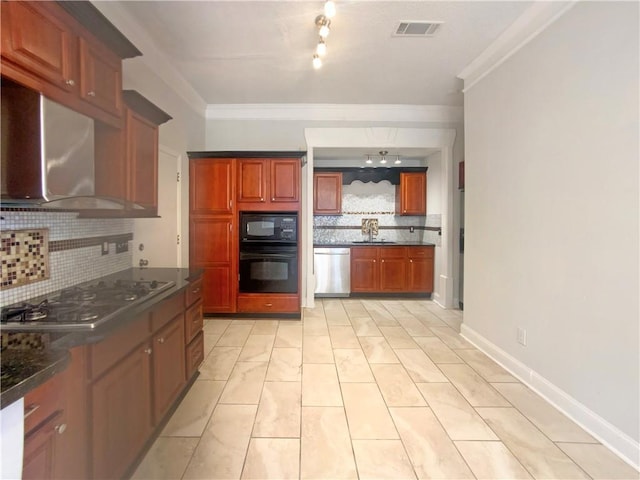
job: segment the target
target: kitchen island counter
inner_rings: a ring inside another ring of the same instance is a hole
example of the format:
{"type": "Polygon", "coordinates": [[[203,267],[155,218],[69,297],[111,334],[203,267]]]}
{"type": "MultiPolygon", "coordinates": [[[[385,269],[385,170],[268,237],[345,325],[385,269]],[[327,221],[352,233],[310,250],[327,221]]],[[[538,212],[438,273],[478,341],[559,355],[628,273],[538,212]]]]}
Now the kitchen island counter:
{"type": "MultiPolygon", "coordinates": [[[[132,268],[92,280],[92,282],[122,280],[145,281],[171,281],[176,284],[145,302],[131,307],[112,320],[92,330],[73,332],[38,333],[2,332],[2,354],[1,362],[2,371],[0,389],[0,403],[2,408],[12,403],[65,369],[69,361],[69,349],[77,346],[95,343],[103,340],[119,329],[136,320],[140,314],[152,308],[164,300],[180,292],[201,275],[200,269],[143,268],[132,268]]],[[[39,298],[26,300],[32,302],[37,302],[39,298]]]]}

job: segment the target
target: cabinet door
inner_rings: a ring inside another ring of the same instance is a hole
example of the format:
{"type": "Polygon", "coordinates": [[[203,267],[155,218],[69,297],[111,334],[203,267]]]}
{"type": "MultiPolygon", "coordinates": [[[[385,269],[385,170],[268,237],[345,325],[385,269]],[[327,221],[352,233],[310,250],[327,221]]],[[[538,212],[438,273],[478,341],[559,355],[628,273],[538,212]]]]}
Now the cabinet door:
{"type": "Polygon", "coordinates": [[[120,117],[122,110],[122,63],[119,57],[102,45],[79,38],[80,54],[80,95],[82,99],[116,117],[120,117]]]}
{"type": "Polygon", "coordinates": [[[335,173],[314,173],[314,214],[326,215],[341,214],[342,182],[342,175],[339,171],[335,173]]]}
{"type": "Polygon", "coordinates": [[[154,418],[156,424],[160,421],[177,396],[181,391],[186,381],[185,359],[184,322],[182,314],[177,316],[154,335],[152,344],[153,374],[153,390],[154,418]]]}
{"type": "Polygon", "coordinates": [[[144,342],[91,386],[93,427],[92,435],[93,463],[93,478],[121,478],[138,454],[152,431],[151,387],[150,378],[152,349],[144,342]]]}
{"type": "Polygon", "coordinates": [[[402,292],[406,290],[406,249],[403,247],[383,247],[379,249],[380,267],[380,292],[402,292]]]}
{"type": "Polygon", "coordinates": [[[195,159],[190,161],[190,210],[192,214],[205,214],[228,215],[233,214],[233,206],[235,190],[235,176],[234,159],[195,159]]]}
{"type": "Polygon", "coordinates": [[[22,478],[25,480],[41,480],[57,478],[54,470],[58,436],[64,433],[66,427],[64,420],[63,412],[59,411],[43,424],[28,434],[25,438],[24,444],[23,473],[22,478]]]}
{"type": "Polygon", "coordinates": [[[377,259],[377,248],[373,247],[358,247],[351,249],[351,291],[356,293],[375,292],[379,290],[379,271],[377,259]]]}
{"type": "Polygon", "coordinates": [[[204,267],[203,282],[203,311],[206,313],[214,313],[235,312],[236,304],[236,296],[238,284],[238,280],[235,268],[230,264],[211,266],[204,267]]]}
{"type": "Polygon", "coordinates": [[[296,159],[269,159],[270,169],[270,201],[273,203],[298,203],[300,199],[300,162],[296,159]]]}
{"type": "Polygon", "coordinates": [[[426,215],[426,192],[427,178],[426,173],[418,172],[400,172],[399,198],[399,204],[398,213],[402,215],[426,215]]]}
{"type": "Polygon", "coordinates": [[[190,224],[190,245],[191,265],[203,266],[214,263],[231,263],[235,257],[233,248],[234,237],[232,225],[233,221],[232,217],[210,216],[212,217],[192,217],[190,224]]]}
{"type": "Polygon", "coordinates": [[[17,65],[64,90],[71,91],[77,90],[78,86],[77,69],[77,38],[59,14],[45,2],[7,2],[3,1],[1,5],[2,27],[2,56],[10,60],[17,65]]]}
{"type": "Polygon", "coordinates": [[[433,291],[434,277],[434,251],[433,247],[413,247],[408,249],[408,271],[407,290],[410,292],[417,292],[428,293],[433,291]]]}
{"type": "Polygon", "coordinates": [[[157,211],[158,185],[158,127],[129,109],[126,109],[126,124],[128,171],[129,176],[127,184],[127,199],[153,211],[157,211]]]}
{"type": "Polygon", "coordinates": [[[263,159],[240,159],[238,162],[238,180],[237,187],[238,203],[248,203],[261,204],[266,202],[268,198],[267,185],[268,173],[267,169],[268,161],[263,159]]]}

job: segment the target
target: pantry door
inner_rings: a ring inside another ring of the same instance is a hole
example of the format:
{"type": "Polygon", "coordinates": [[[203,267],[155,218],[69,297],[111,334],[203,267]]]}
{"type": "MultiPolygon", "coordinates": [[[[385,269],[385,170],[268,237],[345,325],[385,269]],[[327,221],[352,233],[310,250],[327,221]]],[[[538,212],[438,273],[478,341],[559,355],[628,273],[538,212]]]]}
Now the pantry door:
{"type": "Polygon", "coordinates": [[[180,244],[182,240],[178,236],[181,230],[180,224],[181,220],[180,210],[181,206],[180,184],[182,156],[178,153],[160,144],[159,150],[158,179],[158,214],[160,218],[147,218],[134,220],[133,259],[133,267],[139,267],[141,260],[148,261],[148,267],[159,267],[178,268],[182,267],[180,244]]]}

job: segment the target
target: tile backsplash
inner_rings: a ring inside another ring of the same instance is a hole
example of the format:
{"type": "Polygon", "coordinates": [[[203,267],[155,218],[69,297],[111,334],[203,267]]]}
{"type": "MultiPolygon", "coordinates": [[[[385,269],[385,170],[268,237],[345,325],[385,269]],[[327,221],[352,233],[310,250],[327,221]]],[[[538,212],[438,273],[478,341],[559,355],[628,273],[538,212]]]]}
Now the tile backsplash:
{"type": "MultiPolygon", "coordinates": [[[[0,228],[3,240],[9,232],[20,231],[48,230],[47,252],[49,273],[47,278],[20,286],[3,286],[0,290],[0,305],[6,305],[22,301],[129,268],[132,264],[132,245],[133,219],[78,219],[75,212],[1,211],[0,228]],[[101,245],[103,241],[111,241],[114,237],[129,240],[128,252],[115,254],[114,244],[110,245],[109,253],[103,256],[101,245]]],[[[3,249],[2,260],[8,259],[7,254],[3,249]]],[[[4,284],[4,271],[2,279],[4,284]]]]}
{"type": "Polygon", "coordinates": [[[18,230],[4,230],[0,232],[0,257],[1,261],[0,276],[0,285],[3,289],[15,287],[43,280],[49,278],[49,253],[48,228],[42,229],[18,230]]]}
{"type": "Polygon", "coordinates": [[[441,238],[438,230],[441,226],[441,214],[429,214],[425,216],[404,216],[396,215],[395,208],[395,187],[389,181],[383,181],[376,183],[355,181],[349,185],[343,185],[342,192],[342,215],[332,216],[314,215],[314,243],[349,242],[363,240],[368,237],[362,231],[362,219],[378,219],[378,234],[375,238],[379,240],[402,242],[426,242],[440,245],[441,238]]]}

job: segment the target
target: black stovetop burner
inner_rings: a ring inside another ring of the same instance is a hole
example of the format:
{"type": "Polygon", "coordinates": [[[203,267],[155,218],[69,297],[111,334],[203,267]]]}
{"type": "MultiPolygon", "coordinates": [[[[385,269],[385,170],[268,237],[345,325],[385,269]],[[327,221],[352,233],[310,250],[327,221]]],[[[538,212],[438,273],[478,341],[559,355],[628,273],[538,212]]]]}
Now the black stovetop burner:
{"type": "Polygon", "coordinates": [[[3,331],[24,331],[73,330],[91,330],[111,319],[129,307],[143,302],[164,290],[173,286],[174,282],[146,281],[129,281],[117,280],[113,282],[100,282],[66,288],[56,294],[37,303],[22,303],[3,307],[0,317],[3,331]]]}

